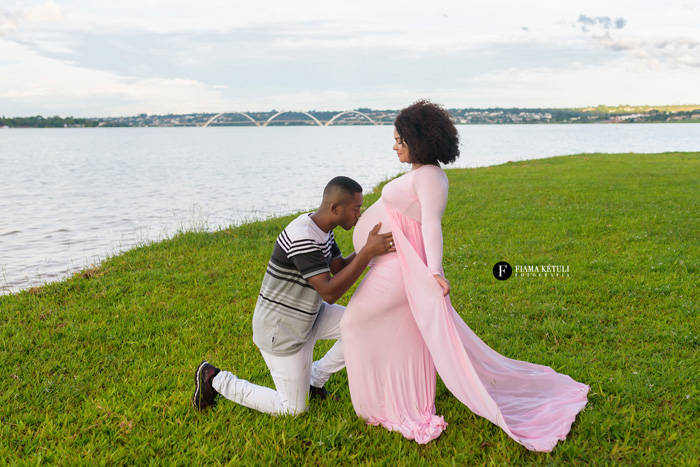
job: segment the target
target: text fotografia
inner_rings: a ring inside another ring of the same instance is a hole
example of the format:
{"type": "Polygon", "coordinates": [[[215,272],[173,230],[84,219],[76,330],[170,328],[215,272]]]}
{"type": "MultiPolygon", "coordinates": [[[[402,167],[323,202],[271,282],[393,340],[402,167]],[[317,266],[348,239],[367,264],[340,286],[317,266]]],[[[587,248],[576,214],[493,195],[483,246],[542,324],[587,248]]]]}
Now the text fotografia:
{"type": "Polygon", "coordinates": [[[513,277],[569,277],[570,270],[568,265],[514,265],[513,277]]]}

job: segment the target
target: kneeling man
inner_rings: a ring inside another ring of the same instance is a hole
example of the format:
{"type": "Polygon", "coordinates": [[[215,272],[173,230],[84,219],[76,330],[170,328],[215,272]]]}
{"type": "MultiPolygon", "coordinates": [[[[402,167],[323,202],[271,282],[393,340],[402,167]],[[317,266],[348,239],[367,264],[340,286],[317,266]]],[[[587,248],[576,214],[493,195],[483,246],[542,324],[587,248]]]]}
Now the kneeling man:
{"type": "Polygon", "coordinates": [[[253,341],[258,347],[270,371],[277,390],[253,384],[226,371],[222,371],[205,361],[200,364],[195,373],[194,406],[200,410],[214,405],[217,393],[243,406],[275,415],[298,414],[306,411],[309,396],[325,399],[328,393],[324,386],[331,374],[340,370],[345,366],[339,323],[345,308],[334,303],[354,284],[374,256],[395,251],[391,233],[378,234],[380,223],[369,234],[367,243],[361,250],[344,258],[334,238],[333,229],[338,226],[348,231],[357,223],[363,201],[361,185],[351,179],[343,176],[332,179],[325,188],[321,205],[316,212],[303,214],[291,222],[278,237],[263,280],[253,317],[253,341]],[[313,362],[313,348],[317,340],[336,339],[335,344],[320,360],[313,362]]]}

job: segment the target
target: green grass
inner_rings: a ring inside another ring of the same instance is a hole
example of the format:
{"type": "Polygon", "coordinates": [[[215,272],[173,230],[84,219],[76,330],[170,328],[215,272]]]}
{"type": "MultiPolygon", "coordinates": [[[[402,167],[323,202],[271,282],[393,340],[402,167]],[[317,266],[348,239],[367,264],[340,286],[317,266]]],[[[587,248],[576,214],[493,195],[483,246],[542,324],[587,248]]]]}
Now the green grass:
{"type": "MultiPolygon", "coordinates": [[[[214,409],[200,414],[190,406],[194,369],[203,357],[258,384],[273,385],[267,369],[251,338],[251,317],[258,290],[275,237],[293,215],[211,233],[183,233],[170,240],[131,250],[67,280],[0,299],[0,464],[173,464],[436,465],[697,465],[700,460],[700,291],[700,153],[667,154],[588,154],[450,171],[450,198],[444,218],[445,271],[453,286],[452,301],[458,312],[484,341],[508,357],[544,364],[590,385],[589,405],[578,417],[568,437],[549,454],[529,452],[485,419],[475,416],[438,382],[436,407],[450,425],[440,438],[424,447],[380,428],[367,426],[353,414],[345,371],[333,376],[327,387],[341,399],[337,403],[312,402],[309,412],[299,417],[272,418],[224,400],[214,409]],[[568,265],[569,277],[512,277],[506,281],[495,281],[491,267],[502,259],[513,265],[568,265]]],[[[344,253],[351,252],[350,234],[337,231],[344,253]]]]}

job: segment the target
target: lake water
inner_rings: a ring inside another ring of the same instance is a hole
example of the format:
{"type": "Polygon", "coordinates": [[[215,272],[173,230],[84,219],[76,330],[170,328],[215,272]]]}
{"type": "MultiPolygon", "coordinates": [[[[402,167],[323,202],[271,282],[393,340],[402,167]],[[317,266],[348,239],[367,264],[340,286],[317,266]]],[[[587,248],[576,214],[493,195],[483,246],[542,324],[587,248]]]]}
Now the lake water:
{"type": "MultiPolygon", "coordinates": [[[[250,220],[316,208],[325,183],[335,175],[349,175],[369,191],[374,185],[405,170],[393,151],[393,128],[389,126],[302,127],[264,127],[32,129],[0,129],[0,295],[57,280],[137,244],[169,237],[183,229],[213,229],[250,220]]],[[[514,161],[588,152],[631,152],[700,151],[700,124],[627,124],[623,125],[503,125],[459,126],[463,154],[453,167],[478,167],[514,161]]]]}

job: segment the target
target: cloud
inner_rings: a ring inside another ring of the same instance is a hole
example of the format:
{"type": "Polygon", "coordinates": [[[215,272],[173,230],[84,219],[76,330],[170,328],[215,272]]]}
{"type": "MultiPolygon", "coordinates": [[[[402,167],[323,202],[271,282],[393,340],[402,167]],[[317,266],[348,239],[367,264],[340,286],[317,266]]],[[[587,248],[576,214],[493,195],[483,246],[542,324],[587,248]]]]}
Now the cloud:
{"type": "Polygon", "coordinates": [[[581,30],[584,32],[589,32],[591,28],[601,28],[605,31],[608,31],[612,29],[623,29],[628,22],[623,18],[619,18],[613,19],[607,16],[591,17],[581,14],[576,22],[581,30]]]}
{"type": "Polygon", "coordinates": [[[644,65],[651,69],[658,69],[665,66],[678,67],[687,67],[700,68],[700,42],[687,38],[672,38],[661,40],[652,40],[629,37],[614,39],[608,36],[595,38],[598,42],[605,47],[616,52],[621,52],[638,61],[640,65],[644,65]]]}
{"type": "MultiPolygon", "coordinates": [[[[40,55],[82,68],[141,79],[185,79],[219,86],[232,99],[296,94],[307,90],[320,91],[342,90],[355,93],[372,86],[379,90],[397,82],[397,72],[411,63],[417,64],[413,72],[401,76],[401,83],[408,87],[417,86],[418,82],[453,81],[461,75],[473,73],[472,68],[489,61],[522,60],[522,39],[517,45],[517,50],[511,50],[505,35],[500,35],[497,41],[489,45],[484,37],[474,39],[454,31],[441,37],[430,31],[413,31],[393,26],[379,29],[357,25],[354,34],[349,26],[334,28],[334,24],[290,23],[283,27],[236,28],[225,31],[150,32],[131,28],[102,33],[98,31],[73,31],[69,34],[54,31],[40,40],[28,38],[14,41],[40,55]],[[454,59],[444,61],[445,55],[454,59]]],[[[537,60],[543,60],[547,53],[538,53],[537,60]]]]}
{"type": "Polygon", "coordinates": [[[25,116],[29,114],[92,116],[111,116],[132,115],[143,112],[154,113],[186,113],[192,111],[207,111],[228,110],[233,104],[222,94],[222,90],[197,80],[176,78],[171,79],[157,78],[136,78],[105,71],[98,71],[44,56],[20,44],[6,41],[1,44],[4,54],[3,72],[0,76],[0,107],[9,115],[25,116]],[[15,107],[32,109],[24,112],[14,111],[15,107]]]}
{"type": "Polygon", "coordinates": [[[0,38],[15,32],[21,23],[23,19],[21,12],[4,11],[0,11],[0,38]]]}
{"type": "Polygon", "coordinates": [[[561,102],[568,102],[567,106],[585,107],[614,102],[641,105],[660,105],[666,103],[676,103],[695,102],[700,98],[700,90],[693,84],[697,79],[697,72],[691,69],[673,70],[662,68],[655,70],[647,68],[630,72],[625,59],[621,58],[616,62],[608,63],[604,65],[574,64],[567,70],[540,67],[522,70],[514,68],[496,72],[488,72],[473,79],[475,89],[479,90],[478,102],[491,102],[493,106],[508,106],[508,102],[519,102],[518,107],[561,107],[561,102]],[[670,83],[666,86],[660,86],[659,83],[670,83]]]}
{"type": "Polygon", "coordinates": [[[627,29],[621,31],[627,24],[627,20],[623,18],[614,19],[608,16],[599,16],[593,17],[581,14],[573,25],[585,33],[590,34],[591,40],[608,50],[625,56],[624,68],[633,73],[648,70],[676,69],[689,67],[696,68],[700,67],[700,42],[694,39],[656,33],[656,37],[639,28],[636,35],[630,35],[627,29]]]}
{"type": "Polygon", "coordinates": [[[8,36],[17,33],[21,25],[25,23],[37,23],[56,22],[65,20],[65,16],[60,6],[51,0],[40,6],[21,10],[0,10],[0,38],[8,36]]]}

